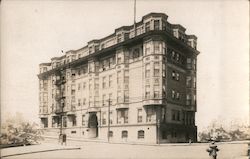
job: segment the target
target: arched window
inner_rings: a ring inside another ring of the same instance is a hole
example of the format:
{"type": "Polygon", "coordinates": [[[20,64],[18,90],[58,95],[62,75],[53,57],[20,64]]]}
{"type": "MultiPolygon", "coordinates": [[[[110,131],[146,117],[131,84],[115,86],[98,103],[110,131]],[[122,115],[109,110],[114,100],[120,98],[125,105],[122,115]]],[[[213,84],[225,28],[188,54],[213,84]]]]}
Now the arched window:
{"type": "Polygon", "coordinates": [[[122,131],[122,138],[127,138],[128,136],[128,131],[124,130],[126,131],[122,131]]]}
{"type": "Polygon", "coordinates": [[[142,130],[138,131],[138,139],[144,139],[144,132],[145,131],[142,130]]]}

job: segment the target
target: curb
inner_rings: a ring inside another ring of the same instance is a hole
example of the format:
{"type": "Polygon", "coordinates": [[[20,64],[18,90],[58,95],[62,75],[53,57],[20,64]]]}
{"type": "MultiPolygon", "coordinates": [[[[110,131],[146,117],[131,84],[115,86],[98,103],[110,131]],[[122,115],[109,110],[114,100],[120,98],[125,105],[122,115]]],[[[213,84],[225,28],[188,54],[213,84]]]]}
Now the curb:
{"type": "Polygon", "coordinates": [[[75,148],[61,148],[53,149],[45,150],[35,151],[20,153],[7,155],[1,156],[2,158],[5,157],[17,156],[21,155],[30,154],[37,153],[48,152],[52,151],[67,150],[71,150],[82,149],[79,147],[75,148]]]}

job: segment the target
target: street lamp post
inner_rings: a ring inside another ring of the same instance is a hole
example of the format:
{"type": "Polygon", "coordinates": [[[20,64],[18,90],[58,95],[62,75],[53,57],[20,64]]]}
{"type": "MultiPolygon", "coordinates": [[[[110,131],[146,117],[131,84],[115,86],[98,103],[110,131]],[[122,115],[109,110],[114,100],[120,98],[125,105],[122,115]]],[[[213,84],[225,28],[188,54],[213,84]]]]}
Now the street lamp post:
{"type": "Polygon", "coordinates": [[[160,143],[160,119],[158,119],[157,122],[157,141],[159,145],[160,143]]]}

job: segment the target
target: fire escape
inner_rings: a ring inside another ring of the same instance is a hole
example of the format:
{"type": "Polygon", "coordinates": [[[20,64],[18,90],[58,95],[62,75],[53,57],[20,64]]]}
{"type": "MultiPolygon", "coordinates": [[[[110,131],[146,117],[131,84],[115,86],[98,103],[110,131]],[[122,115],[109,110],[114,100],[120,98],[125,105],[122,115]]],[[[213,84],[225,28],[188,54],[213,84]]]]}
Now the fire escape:
{"type": "Polygon", "coordinates": [[[63,116],[66,114],[65,109],[65,85],[66,81],[65,74],[66,74],[64,69],[60,69],[62,70],[58,70],[55,74],[56,78],[55,84],[56,88],[56,94],[55,98],[56,102],[55,114],[59,116],[60,132],[61,135],[63,132],[63,116]]]}

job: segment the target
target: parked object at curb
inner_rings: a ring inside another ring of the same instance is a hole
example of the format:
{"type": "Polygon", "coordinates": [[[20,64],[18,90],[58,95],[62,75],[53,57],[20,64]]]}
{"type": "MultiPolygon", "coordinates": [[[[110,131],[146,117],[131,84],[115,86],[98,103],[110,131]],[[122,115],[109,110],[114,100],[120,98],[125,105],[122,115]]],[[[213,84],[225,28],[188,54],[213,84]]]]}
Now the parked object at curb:
{"type": "Polygon", "coordinates": [[[209,156],[210,156],[214,159],[218,158],[217,157],[217,152],[220,150],[217,148],[217,144],[216,146],[215,141],[211,141],[213,142],[210,144],[208,149],[206,150],[209,154],[209,156]]]}

